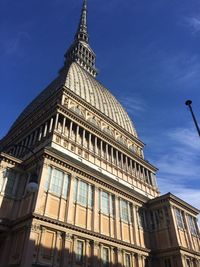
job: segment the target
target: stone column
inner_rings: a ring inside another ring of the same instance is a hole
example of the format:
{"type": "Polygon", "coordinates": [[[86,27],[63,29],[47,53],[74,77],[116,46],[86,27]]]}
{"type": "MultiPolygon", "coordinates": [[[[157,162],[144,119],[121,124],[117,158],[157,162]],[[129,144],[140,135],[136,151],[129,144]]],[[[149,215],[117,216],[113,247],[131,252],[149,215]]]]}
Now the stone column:
{"type": "Polygon", "coordinates": [[[91,133],[89,133],[89,150],[91,150],[91,133]]]}
{"type": "Polygon", "coordinates": [[[47,123],[46,121],[44,129],[43,137],[46,137],[48,125],[48,121],[47,123]]]}
{"type": "Polygon", "coordinates": [[[53,116],[50,121],[49,132],[49,134],[52,130],[54,120],[53,116]]]}
{"type": "Polygon", "coordinates": [[[92,265],[90,266],[99,267],[99,242],[95,241],[94,240],[93,247],[93,254],[92,265]]]}
{"type": "Polygon", "coordinates": [[[67,200],[66,215],[66,219],[68,223],[73,223],[74,220],[73,215],[73,203],[74,195],[73,197],[74,189],[75,181],[75,177],[72,173],[69,185],[68,196],[67,195],[68,202],[67,200]]]}
{"type": "Polygon", "coordinates": [[[95,185],[94,190],[94,201],[93,216],[93,231],[95,232],[99,232],[98,220],[99,204],[99,190],[95,185]]]}
{"type": "Polygon", "coordinates": [[[115,207],[115,238],[120,239],[121,237],[120,229],[121,225],[119,224],[121,224],[120,220],[119,207],[119,199],[116,195],[115,198],[115,203],[114,201],[115,207]]]}
{"type": "Polygon", "coordinates": [[[84,128],[83,130],[82,142],[82,146],[86,147],[85,146],[85,134],[86,132],[84,128]]]}
{"type": "Polygon", "coordinates": [[[79,139],[78,141],[79,135],[79,125],[77,125],[76,132],[76,143],[79,143],[79,139]]]}
{"type": "Polygon", "coordinates": [[[66,117],[64,117],[63,120],[62,130],[62,134],[66,133],[65,132],[66,121],[66,117]]]}
{"type": "Polygon", "coordinates": [[[59,114],[58,112],[56,115],[55,128],[56,131],[58,127],[59,114]]]}
{"type": "Polygon", "coordinates": [[[122,252],[121,248],[117,248],[116,251],[117,258],[117,262],[116,266],[118,267],[122,267],[123,265],[123,261],[122,252]]]}
{"type": "Polygon", "coordinates": [[[72,235],[70,233],[66,233],[64,237],[64,248],[63,257],[62,266],[69,267],[71,266],[72,260],[72,248],[73,244],[72,235]]]}
{"type": "Polygon", "coordinates": [[[137,207],[133,205],[132,208],[133,206],[133,219],[132,217],[133,221],[133,227],[134,231],[133,229],[134,237],[134,244],[139,245],[140,245],[139,233],[138,222],[137,218],[138,214],[137,211],[137,207]]]}
{"type": "Polygon", "coordinates": [[[71,138],[72,134],[73,122],[74,121],[70,121],[70,125],[69,134],[68,138],[71,138]]]}

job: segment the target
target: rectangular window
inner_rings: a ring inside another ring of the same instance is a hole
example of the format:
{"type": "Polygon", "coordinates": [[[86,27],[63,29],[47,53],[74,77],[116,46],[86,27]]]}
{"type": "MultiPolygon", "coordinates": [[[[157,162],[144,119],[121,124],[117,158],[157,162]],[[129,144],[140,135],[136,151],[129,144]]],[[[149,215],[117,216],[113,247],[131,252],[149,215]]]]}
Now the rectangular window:
{"type": "Polygon", "coordinates": [[[125,267],[131,267],[131,263],[130,254],[125,254],[125,267]]]}
{"type": "Polygon", "coordinates": [[[102,213],[109,214],[109,194],[105,192],[102,191],[101,194],[101,209],[102,213]]]}
{"type": "Polygon", "coordinates": [[[87,195],[88,191],[88,184],[87,184],[84,182],[80,181],[79,184],[79,191],[78,202],[83,205],[86,206],[87,204],[87,199],[88,193],[87,195]]]}
{"type": "Polygon", "coordinates": [[[82,263],[83,259],[83,249],[84,245],[83,241],[78,240],[77,243],[76,254],[75,259],[76,257],[76,263],[80,263],[78,264],[82,263]]]}
{"type": "Polygon", "coordinates": [[[59,170],[49,167],[48,170],[47,176],[45,182],[44,187],[46,191],[50,190],[49,191],[60,196],[62,195],[64,198],[68,198],[67,197],[69,182],[70,178],[68,174],[59,170]]]}
{"type": "Polygon", "coordinates": [[[195,218],[189,215],[188,216],[189,227],[191,234],[195,235],[199,234],[197,232],[197,229],[195,223],[195,218]]]}
{"type": "Polygon", "coordinates": [[[78,179],[75,180],[74,191],[74,202],[76,202],[84,206],[88,206],[88,207],[92,208],[93,204],[93,187],[89,184],[82,181],[78,179]]]}
{"type": "Polygon", "coordinates": [[[139,219],[139,224],[142,228],[146,228],[146,213],[144,209],[142,208],[141,207],[138,211],[139,219]]]}
{"type": "Polygon", "coordinates": [[[102,253],[102,266],[105,267],[109,267],[109,249],[104,247],[103,246],[102,253]]]}
{"type": "Polygon", "coordinates": [[[13,170],[10,169],[6,171],[6,179],[7,177],[5,188],[5,193],[6,195],[10,195],[10,196],[14,195],[15,191],[14,193],[14,187],[16,179],[17,173],[13,170]]]}
{"type": "Polygon", "coordinates": [[[120,209],[121,219],[125,221],[126,222],[130,221],[129,220],[129,211],[128,204],[130,203],[126,202],[128,201],[122,200],[120,202],[120,209]]]}
{"type": "Polygon", "coordinates": [[[180,210],[176,208],[175,207],[175,212],[176,216],[177,224],[179,228],[184,229],[184,225],[183,216],[181,210],[180,210]]]}
{"type": "Polygon", "coordinates": [[[52,174],[51,181],[51,187],[50,185],[51,192],[55,193],[60,195],[61,193],[62,186],[63,176],[63,172],[62,172],[58,170],[54,169],[52,174]]]}

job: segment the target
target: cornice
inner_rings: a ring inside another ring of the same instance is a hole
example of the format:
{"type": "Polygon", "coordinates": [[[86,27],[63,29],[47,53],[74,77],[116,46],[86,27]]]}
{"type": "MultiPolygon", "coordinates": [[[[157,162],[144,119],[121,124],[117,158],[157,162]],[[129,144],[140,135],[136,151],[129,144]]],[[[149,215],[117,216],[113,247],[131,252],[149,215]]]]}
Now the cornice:
{"type": "Polygon", "coordinates": [[[11,155],[4,152],[0,152],[0,159],[15,165],[19,165],[23,163],[23,162],[22,160],[11,155]]]}
{"type": "Polygon", "coordinates": [[[197,215],[200,213],[200,210],[192,206],[183,200],[177,197],[171,193],[170,192],[166,194],[155,198],[148,201],[148,205],[151,206],[156,205],[158,203],[168,202],[170,205],[170,201],[171,202],[177,205],[177,206],[181,206],[182,208],[187,210],[197,215]]]}
{"type": "Polygon", "coordinates": [[[59,221],[55,219],[50,218],[46,216],[41,215],[36,213],[33,213],[33,218],[41,221],[50,223],[61,227],[76,231],[82,233],[83,233],[92,237],[94,237],[114,243],[120,245],[128,247],[134,249],[142,251],[148,253],[152,252],[151,251],[150,249],[141,247],[121,240],[104,235],[99,233],[76,226],[75,225],[64,222],[59,221]]]}

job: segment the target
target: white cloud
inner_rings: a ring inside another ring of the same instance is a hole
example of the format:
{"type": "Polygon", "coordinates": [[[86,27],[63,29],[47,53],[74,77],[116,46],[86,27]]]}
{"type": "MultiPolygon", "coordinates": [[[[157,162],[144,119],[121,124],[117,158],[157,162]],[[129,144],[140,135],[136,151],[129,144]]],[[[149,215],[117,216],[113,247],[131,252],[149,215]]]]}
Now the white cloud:
{"type": "Polygon", "coordinates": [[[132,95],[120,98],[120,101],[123,106],[130,115],[136,115],[140,113],[140,112],[144,112],[147,108],[146,104],[143,99],[140,98],[132,95]]]}
{"type": "Polygon", "coordinates": [[[172,180],[180,180],[185,181],[183,180],[191,179],[195,180],[199,179],[200,169],[200,163],[199,165],[200,157],[200,141],[195,129],[191,127],[186,129],[182,128],[173,129],[169,132],[164,134],[163,139],[165,140],[165,144],[163,144],[163,149],[164,153],[158,157],[156,161],[156,165],[159,169],[162,174],[175,175],[169,178],[172,180]],[[176,177],[173,179],[174,176],[176,177]]]}
{"type": "Polygon", "coordinates": [[[187,24],[191,30],[193,34],[194,33],[200,32],[200,16],[192,16],[194,17],[190,17],[185,19],[187,24]]]}

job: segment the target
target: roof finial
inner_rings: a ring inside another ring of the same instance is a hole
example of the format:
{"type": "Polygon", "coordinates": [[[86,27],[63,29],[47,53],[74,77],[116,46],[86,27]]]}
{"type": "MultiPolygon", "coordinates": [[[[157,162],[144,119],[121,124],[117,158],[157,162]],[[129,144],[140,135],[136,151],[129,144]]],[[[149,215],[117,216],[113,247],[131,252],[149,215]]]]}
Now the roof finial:
{"type": "Polygon", "coordinates": [[[77,32],[75,36],[75,39],[79,40],[84,41],[88,44],[89,38],[87,30],[87,0],[83,0],[83,5],[80,19],[79,26],[77,32]]]}

